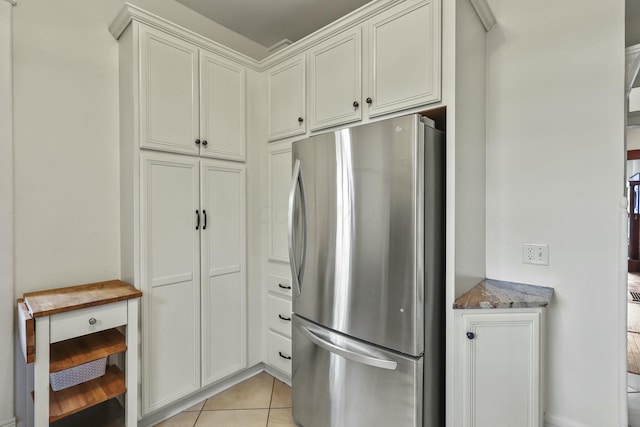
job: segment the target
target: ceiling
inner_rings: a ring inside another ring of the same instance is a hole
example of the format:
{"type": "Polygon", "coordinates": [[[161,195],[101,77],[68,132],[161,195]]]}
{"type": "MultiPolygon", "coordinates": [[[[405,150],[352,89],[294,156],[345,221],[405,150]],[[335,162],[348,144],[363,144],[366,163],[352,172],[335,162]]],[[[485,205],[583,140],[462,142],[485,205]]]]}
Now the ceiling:
{"type": "Polygon", "coordinates": [[[216,22],[268,48],[278,43],[284,39],[294,42],[369,2],[371,0],[175,0],[180,3],[216,22]]]}

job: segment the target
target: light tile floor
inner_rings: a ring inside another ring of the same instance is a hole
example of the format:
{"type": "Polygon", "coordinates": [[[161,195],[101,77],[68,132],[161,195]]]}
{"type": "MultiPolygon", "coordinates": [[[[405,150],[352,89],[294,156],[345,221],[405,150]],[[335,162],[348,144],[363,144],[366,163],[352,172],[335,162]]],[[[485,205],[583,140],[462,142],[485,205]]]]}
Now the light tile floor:
{"type": "Polygon", "coordinates": [[[291,414],[291,392],[290,387],[266,373],[262,372],[229,389],[202,402],[169,419],[157,424],[156,427],[295,427],[291,414]]]}

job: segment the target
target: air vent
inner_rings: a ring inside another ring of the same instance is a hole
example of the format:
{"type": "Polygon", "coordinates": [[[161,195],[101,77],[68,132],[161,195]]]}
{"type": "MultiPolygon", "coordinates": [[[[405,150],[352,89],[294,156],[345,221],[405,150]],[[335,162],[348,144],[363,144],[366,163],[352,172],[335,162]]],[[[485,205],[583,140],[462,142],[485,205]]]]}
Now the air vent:
{"type": "Polygon", "coordinates": [[[631,296],[633,301],[636,302],[640,302],[640,292],[638,292],[630,291],[631,296]]]}

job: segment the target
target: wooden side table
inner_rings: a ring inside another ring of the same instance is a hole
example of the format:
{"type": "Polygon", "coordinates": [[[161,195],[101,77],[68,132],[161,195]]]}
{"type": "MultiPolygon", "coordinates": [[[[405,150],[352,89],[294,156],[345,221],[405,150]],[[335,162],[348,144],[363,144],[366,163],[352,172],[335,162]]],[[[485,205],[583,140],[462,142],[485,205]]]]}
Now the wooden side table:
{"type": "Polygon", "coordinates": [[[130,285],[118,280],[114,280],[24,294],[24,299],[18,300],[19,327],[23,351],[27,363],[34,363],[34,427],[47,426],[52,422],[123,394],[125,395],[125,422],[127,426],[137,426],[138,328],[138,300],[143,294],[130,285]],[[124,373],[115,365],[108,366],[105,375],[77,385],[57,391],[50,390],[50,374],[71,368],[126,351],[124,373]],[[119,327],[126,327],[126,337],[119,331],[119,327]]]}

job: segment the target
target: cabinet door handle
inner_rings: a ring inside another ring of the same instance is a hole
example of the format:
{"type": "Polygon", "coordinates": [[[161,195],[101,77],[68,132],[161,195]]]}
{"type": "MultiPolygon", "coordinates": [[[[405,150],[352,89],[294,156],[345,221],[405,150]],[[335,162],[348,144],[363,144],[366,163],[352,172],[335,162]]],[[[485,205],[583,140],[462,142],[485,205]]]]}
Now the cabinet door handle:
{"type": "Polygon", "coordinates": [[[287,321],[291,321],[291,318],[290,317],[286,317],[280,314],[278,314],[278,317],[282,320],[287,321]]]}
{"type": "Polygon", "coordinates": [[[300,124],[303,123],[304,119],[302,117],[298,117],[298,121],[300,124]]]}
{"type": "Polygon", "coordinates": [[[201,139],[196,139],[195,142],[196,145],[199,145],[201,141],[199,140],[201,139]]]}
{"type": "Polygon", "coordinates": [[[204,220],[203,228],[201,229],[206,230],[207,224],[207,217],[206,210],[203,210],[204,220]]]}
{"type": "Polygon", "coordinates": [[[91,325],[95,325],[97,323],[97,319],[94,318],[90,318],[89,320],[89,324],[91,325]]]}
{"type": "Polygon", "coordinates": [[[356,101],[354,101],[352,105],[353,105],[353,107],[357,109],[359,107],[359,103],[356,101]]]}
{"type": "Polygon", "coordinates": [[[278,351],[280,357],[287,360],[291,360],[292,359],[291,356],[288,356],[279,351],[279,353],[278,351]]]}
{"type": "Polygon", "coordinates": [[[367,97],[366,99],[366,103],[370,105],[371,105],[373,101],[371,97],[367,97]]]}
{"type": "Polygon", "coordinates": [[[200,225],[200,219],[199,210],[196,210],[195,213],[196,213],[197,223],[195,229],[198,230],[200,225]]]}
{"type": "Polygon", "coordinates": [[[472,332],[466,332],[466,335],[469,340],[473,340],[475,338],[475,334],[472,332]]]}
{"type": "Polygon", "coordinates": [[[282,284],[283,283],[278,283],[278,287],[283,288],[281,289],[291,290],[292,288],[291,286],[287,286],[282,284]]]}
{"type": "Polygon", "coordinates": [[[203,140],[202,143],[203,146],[207,146],[208,144],[209,143],[205,140],[203,140]]]}

